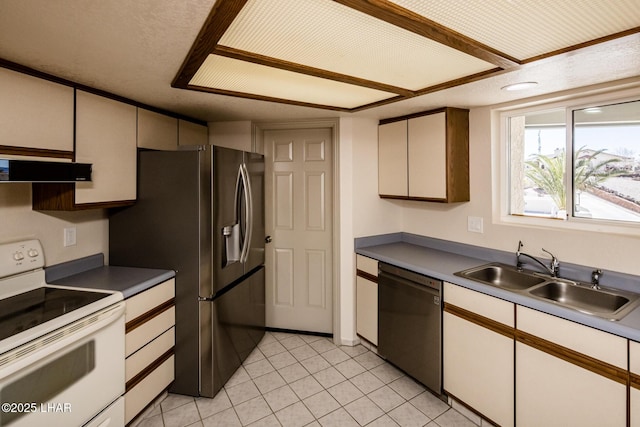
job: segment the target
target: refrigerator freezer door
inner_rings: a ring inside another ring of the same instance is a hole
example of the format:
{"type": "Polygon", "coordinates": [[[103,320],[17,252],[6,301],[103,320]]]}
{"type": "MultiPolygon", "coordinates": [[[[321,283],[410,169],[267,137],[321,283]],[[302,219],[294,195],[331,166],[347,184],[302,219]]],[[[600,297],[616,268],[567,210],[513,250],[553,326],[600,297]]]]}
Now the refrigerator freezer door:
{"type": "Polygon", "coordinates": [[[265,315],[264,266],[236,285],[212,302],[201,302],[203,311],[211,312],[213,327],[210,334],[206,339],[206,345],[202,345],[202,373],[201,396],[212,397],[218,392],[256,346],[263,337],[265,329],[265,315]]]}

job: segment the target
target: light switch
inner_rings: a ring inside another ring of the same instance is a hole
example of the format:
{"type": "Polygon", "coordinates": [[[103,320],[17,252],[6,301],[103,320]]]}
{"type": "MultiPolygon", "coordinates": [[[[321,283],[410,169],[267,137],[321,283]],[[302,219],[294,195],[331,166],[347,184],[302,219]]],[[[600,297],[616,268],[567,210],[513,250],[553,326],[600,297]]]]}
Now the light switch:
{"type": "Polygon", "coordinates": [[[64,228],[64,246],[66,247],[76,245],[76,227],[67,227],[69,228],[64,228]]]}
{"type": "Polygon", "coordinates": [[[469,216],[468,219],[468,231],[473,232],[479,233],[483,233],[483,218],[481,217],[469,216]]]}

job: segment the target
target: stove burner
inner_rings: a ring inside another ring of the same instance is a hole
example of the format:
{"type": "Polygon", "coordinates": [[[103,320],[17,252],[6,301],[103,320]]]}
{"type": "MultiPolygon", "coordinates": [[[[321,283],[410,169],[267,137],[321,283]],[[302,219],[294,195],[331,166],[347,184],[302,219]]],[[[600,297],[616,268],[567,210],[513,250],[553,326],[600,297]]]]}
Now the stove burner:
{"type": "Polygon", "coordinates": [[[7,338],[44,323],[55,318],[109,296],[105,293],[67,289],[43,287],[0,300],[0,340],[7,338]]]}

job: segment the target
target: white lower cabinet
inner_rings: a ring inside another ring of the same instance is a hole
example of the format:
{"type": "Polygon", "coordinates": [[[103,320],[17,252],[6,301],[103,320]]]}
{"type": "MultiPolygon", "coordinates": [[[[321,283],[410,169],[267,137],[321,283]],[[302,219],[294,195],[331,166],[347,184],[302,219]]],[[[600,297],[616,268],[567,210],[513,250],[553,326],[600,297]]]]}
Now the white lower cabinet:
{"type": "Polygon", "coordinates": [[[629,341],[629,359],[630,381],[630,426],[640,426],[640,343],[633,341],[629,341]]]}
{"type": "Polygon", "coordinates": [[[148,405],[173,382],[175,373],[173,351],[175,343],[175,279],[170,279],[148,290],[138,294],[126,300],[126,307],[125,318],[126,324],[125,347],[126,358],[125,365],[126,384],[125,403],[125,422],[129,423],[148,405]]]}
{"type": "Polygon", "coordinates": [[[371,259],[357,254],[356,261],[357,270],[356,283],[356,333],[373,344],[377,346],[378,338],[378,290],[377,277],[378,261],[371,259]]]}
{"type": "Polygon", "coordinates": [[[443,342],[443,385],[446,393],[474,410],[486,419],[500,426],[537,427],[592,426],[640,426],[640,344],[612,334],[445,282],[444,287],[443,342]]]}
{"type": "Polygon", "coordinates": [[[617,336],[537,311],[518,306],[517,314],[519,335],[516,345],[516,423],[519,427],[535,426],[605,426],[610,427],[627,425],[627,340],[617,336]]]}
{"type": "Polygon", "coordinates": [[[444,283],[444,291],[445,311],[443,315],[443,385],[446,393],[477,411],[485,418],[502,426],[514,426],[514,340],[513,335],[514,313],[514,304],[448,283],[444,283]]]}

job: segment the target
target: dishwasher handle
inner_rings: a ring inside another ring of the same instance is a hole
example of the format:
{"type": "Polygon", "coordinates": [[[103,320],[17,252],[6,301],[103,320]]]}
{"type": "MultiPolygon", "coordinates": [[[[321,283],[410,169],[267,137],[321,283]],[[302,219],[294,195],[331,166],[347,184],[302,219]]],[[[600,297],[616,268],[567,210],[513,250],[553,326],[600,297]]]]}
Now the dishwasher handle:
{"type": "Polygon", "coordinates": [[[432,289],[440,293],[442,288],[442,281],[410,271],[384,263],[379,263],[379,280],[384,276],[389,278],[391,280],[400,282],[422,289],[432,289]]]}
{"type": "Polygon", "coordinates": [[[433,298],[433,302],[436,306],[441,304],[441,293],[439,289],[424,286],[408,280],[398,277],[382,273],[379,277],[379,286],[386,287],[390,290],[395,289],[410,288],[421,293],[431,295],[433,298]]]}

